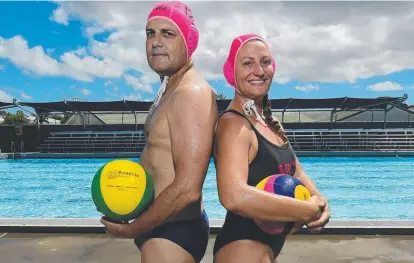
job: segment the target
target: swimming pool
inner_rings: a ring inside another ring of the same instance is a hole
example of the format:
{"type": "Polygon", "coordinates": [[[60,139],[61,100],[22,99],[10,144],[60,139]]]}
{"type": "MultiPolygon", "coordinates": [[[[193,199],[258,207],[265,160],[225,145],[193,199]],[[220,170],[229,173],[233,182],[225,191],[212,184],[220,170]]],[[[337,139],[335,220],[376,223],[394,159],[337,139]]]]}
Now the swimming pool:
{"type": "MultiPolygon", "coordinates": [[[[371,157],[357,158],[335,157],[300,157],[305,170],[321,190],[330,200],[332,215],[332,219],[414,219],[414,158],[384,157],[375,158],[371,157]]],[[[0,192],[0,218],[97,218],[101,216],[95,209],[90,192],[91,180],[99,167],[112,159],[31,159],[11,160],[0,160],[0,184],[3,188],[0,192]]],[[[220,219],[225,217],[225,211],[218,199],[216,186],[214,165],[211,161],[204,187],[204,195],[205,207],[210,219],[220,219]]],[[[129,160],[139,161],[137,158],[129,160]]]]}

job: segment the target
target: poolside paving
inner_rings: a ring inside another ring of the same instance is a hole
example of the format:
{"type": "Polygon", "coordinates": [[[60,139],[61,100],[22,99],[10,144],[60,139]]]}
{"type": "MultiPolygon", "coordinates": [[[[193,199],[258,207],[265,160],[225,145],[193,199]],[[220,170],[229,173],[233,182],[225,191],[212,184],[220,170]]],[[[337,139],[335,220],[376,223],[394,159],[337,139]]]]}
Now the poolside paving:
{"type": "MultiPolygon", "coordinates": [[[[72,263],[76,262],[89,263],[140,263],[140,253],[131,240],[115,238],[100,234],[21,234],[17,233],[7,234],[0,233],[0,262],[9,263],[24,263],[28,262],[35,263],[72,263]]],[[[316,235],[294,235],[289,237],[277,263],[385,263],[394,262],[403,263],[414,262],[414,236],[362,236],[316,235]]],[[[207,252],[201,263],[213,263],[212,249],[214,244],[214,236],[209,241],[207,252]]]]}
{"type": "MultiPolygon", "coordinates": [[[[125,263],[129,262],[140,263],[140,253],[131,240],[114,238],[103,234],[104,230],[98,218],[53,218],[49,219],[41,218],[0,218],[0,262],[11,263],[50,263],[55,262],[70,263],[74,262],[91,263],[125,263]]],[[[403,263],[414,262],[414,221],[406,220],[334,220],[328,224],[322,234],[310,234],[305,228],[298,234],[290,236],[279,258],[278,263],[380,263],[396,262],[403,263]]],[[[220,230],[223,220],[210,220],[212,233],[207,251],[202,263],[213,262],[212,250],[216,233],[220,230]]]]}

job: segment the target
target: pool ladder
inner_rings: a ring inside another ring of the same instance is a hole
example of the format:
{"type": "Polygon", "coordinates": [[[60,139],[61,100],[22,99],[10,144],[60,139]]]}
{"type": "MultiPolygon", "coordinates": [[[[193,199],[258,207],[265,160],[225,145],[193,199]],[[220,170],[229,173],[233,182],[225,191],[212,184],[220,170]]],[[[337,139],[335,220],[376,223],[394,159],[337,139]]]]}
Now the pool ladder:
{"type": "Polygon", "coordinates": [[[15,153],[15,144],[13,140],[11,143],[11,152],[14,153],[15,153]]]}
{"type": "MultiPolygon", "coordinates": [[[[10,148],[12,153],[15,153],[16,152],[14,140],[13,142],[12,140],[10,148]]],[[[20,146],[20,151],[23,152],[24,152],[24,143],[22,140],[20,146]]]]}

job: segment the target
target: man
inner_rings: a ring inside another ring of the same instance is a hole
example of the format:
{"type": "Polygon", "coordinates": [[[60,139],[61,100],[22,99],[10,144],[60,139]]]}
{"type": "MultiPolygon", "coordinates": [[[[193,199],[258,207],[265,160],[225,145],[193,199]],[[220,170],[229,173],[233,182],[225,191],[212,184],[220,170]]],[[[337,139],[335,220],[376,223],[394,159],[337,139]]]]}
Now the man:
{"type": "Polygon", "coordinates": [[[148,18],[146,48],[148,62],[150,66],[160,77],[162,81],[160,90],[148,115],[144,129],[147,142],[141,156],[141,165],[147,169],[154,180],[155,192],[155,199],[152,205],[136,220],[128,224],[116,224],[102,220],[108,234],[116,236],[135,239],[135,244],[141,249],[141,262],[160,263],[200,262],[205,253],[209,237],[209,226],[202,202],[202,188],[208,168],[211,154],[213,136],[218,114],[214,91],[193,66],[192,55],[198,44],[198,34],[190,9],[185,4],[178,2],[165,2],[155,5],[148,18]]]}

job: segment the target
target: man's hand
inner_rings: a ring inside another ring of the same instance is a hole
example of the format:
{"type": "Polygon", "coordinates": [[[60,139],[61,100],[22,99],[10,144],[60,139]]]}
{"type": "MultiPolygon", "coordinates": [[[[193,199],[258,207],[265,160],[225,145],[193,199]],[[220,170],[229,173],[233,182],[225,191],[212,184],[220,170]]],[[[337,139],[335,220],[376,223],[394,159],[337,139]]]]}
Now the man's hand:
{"type": "Polygon", "coordinates": [[[129,223],[115,223],[108,221],[103,217],[100,221],[105,227],[106,234],[110,235],[111,236],[123,238],[127,238],[132,239],[137,237],[140,233],[134,232],[129,223]]]}
{"type": "Polygon", "coordinates": [[[319,203],[322,212],[320,217],[314,221],[311,222],[307,224],[307,228],[311,231],[309,232],[319,233],[321,232],[327,223],[328,223],[331,216],[330,211],[329,205],[327,200],[325,199],[327,198],[320,197],[320,203],[319,203]]]}

